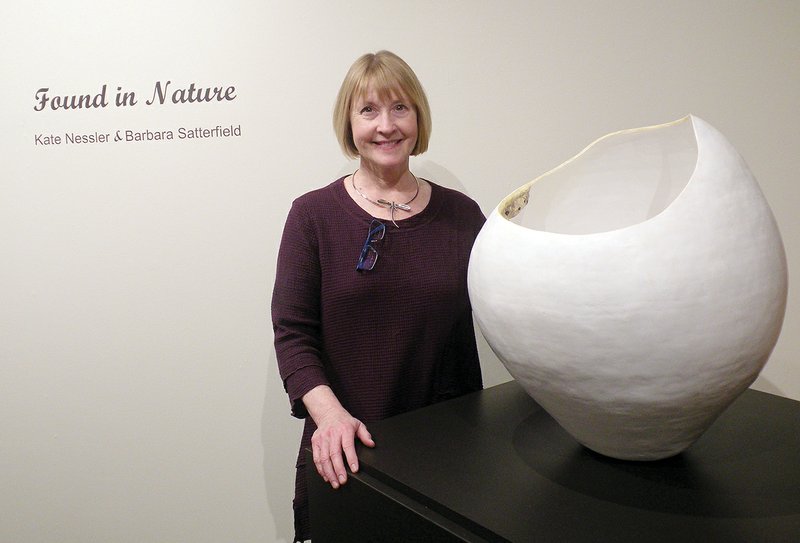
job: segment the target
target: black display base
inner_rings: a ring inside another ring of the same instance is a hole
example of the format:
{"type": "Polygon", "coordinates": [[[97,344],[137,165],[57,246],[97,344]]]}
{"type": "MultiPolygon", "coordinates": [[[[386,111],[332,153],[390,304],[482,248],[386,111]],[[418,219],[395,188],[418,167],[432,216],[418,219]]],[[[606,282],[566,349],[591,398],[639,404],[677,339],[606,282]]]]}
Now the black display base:
{"type": "Polygon", "coordinates": [[[680,455],[656,462],[633,462],[610,459],[582,447],[513,381],[489,389],[369,425],[377,445],[375,449],[359,448],[361,472],[351,475],[347,484],[334,491],[309,469],[309,488],[313,542],[395,541],[466,542],[498,541],[653,542],[721,541],[728,542],[800,542],[800,402],[752,390],[746,391],[693,446],[680,455]]]}

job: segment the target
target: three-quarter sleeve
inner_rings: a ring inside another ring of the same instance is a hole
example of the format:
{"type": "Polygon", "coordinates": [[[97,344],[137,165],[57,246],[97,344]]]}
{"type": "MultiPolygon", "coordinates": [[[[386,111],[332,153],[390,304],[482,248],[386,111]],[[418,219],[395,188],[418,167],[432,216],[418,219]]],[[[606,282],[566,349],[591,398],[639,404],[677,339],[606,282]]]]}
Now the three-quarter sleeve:
{"type": "Polygon", "coordinates": [[[276,275],[271,307],[275,346],[280,374],[291,404],[292,415],[302,419],[308,415],[301,397],[318,385],[328,384],[321,356],[320,315],[320,268],[317,238],[313,227],[301,206],[295,201],[288,215],[284,229],[278,256],[276,275]]]}

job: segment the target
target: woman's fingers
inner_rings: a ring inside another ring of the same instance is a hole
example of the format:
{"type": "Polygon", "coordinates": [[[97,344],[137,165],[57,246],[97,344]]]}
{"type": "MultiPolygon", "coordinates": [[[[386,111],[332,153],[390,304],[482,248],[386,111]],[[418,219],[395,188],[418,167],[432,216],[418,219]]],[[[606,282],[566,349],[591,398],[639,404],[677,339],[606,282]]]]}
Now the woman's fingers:
{"type": "Polygon", "coordinates": [[[363,423],[359,422],[359,426],[356,433],[361,442],[365,445],[371,448],[375,446],[375,443],[370,433],[367,428],[363,423]]]}
{"type": "Polygon", "coordinates": [[[352,448],[353,432],[345,426],[339,425],[333,428],[318,428],[312,438],[312,450],[315,466],[321,477],[335,488],[346,482],[347,476],[343,461],[342,449],[349,442],[352,448]]]}
{"type": "Polygon", "coordinates": [[[328,425],[318,428],[312,437],[312,449],[315,466],[321,477],[335,489],[347,481],[347,466],[354,472],[358,472],[359,466],[355,445],[356,437],[367,446],[373,447],[375,443],[363,423],[349,416],[347,421],[339,421],[335,424],[328,425]]]}
{"type": "Polygon", "coordinates": [[[319,474],[325,482],[329,483],[335,488],[339,487],[338,477],[335,471],[331,457],[331,451],[335,450],[335,446],[331,441],[329,436],[315,434],[312,438],[312,449],[315,466],[319,474]]]}
{"type": "MultiPolygon", "coordinates": [[[[330,459],[335,478],[334,482],[336,482],[340,485],[345,483],[347,479],[346,470],[343,461],[342,450],[341,446],[331,452],[330,459]]],[[[337,488],[337,485],[332,485],[336,488],[337,488]]]]}
{"type": "Polygon", "coordinates": [[[346,461],[352,472],[358,472],[358,459],[356,454],[354,440],[347,443],[343,443],[343,449],[346,461]]]}
{"type": "Polygon", "coordinates": [[[312,447],[313,461],[316,469],[319,475],[327,482],[322,466],[321,462],[322,454],[319,446],[312,440],[312,447]]]}
{"type": "MultiPolygon", "coordinates": [[[[343,444],[343,449],[347,463],[353,473],[359,471],[359,463],[355,446],[355,438],[354,440],[348,444],[343,444]]],[[[375,443],[372,439],[371,435],[364,424],[357,420],[357,428],[354,435],[365,445],[369,447],[374,447],[375,443]]]]}

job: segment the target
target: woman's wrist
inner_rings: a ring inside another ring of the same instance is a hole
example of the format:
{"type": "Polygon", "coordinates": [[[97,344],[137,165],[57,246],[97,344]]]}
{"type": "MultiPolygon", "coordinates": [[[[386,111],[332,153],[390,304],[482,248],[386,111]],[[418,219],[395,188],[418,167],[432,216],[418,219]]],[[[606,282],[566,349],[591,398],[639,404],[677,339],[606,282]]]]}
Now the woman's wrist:
{"type": "Polygon", "coordinates": [[[318,385],[305,394],[302,398],[302,400],[309,414],[318,426],[327,418],[348,412],[342,406],[338,399],[328,385],[318,385]]]}

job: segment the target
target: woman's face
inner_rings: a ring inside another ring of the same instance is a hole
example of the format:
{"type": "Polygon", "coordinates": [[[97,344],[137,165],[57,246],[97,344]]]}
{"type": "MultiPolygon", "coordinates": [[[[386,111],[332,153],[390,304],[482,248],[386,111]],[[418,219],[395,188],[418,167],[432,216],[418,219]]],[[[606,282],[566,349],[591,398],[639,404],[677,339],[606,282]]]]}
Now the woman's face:
{"type": "Polygon", "coordinates": [[[364,96],[354,100],[351,110],[351,123],[354,143],[359,152],[362,166],[370,166],[376,169],[390,169],[396,167],[407,167],[409,157],[415,146],[417,138],[417,117],[416,110],[402,94],[392,92],[387,98],[381,98],[371,87],[364,96]]]}

